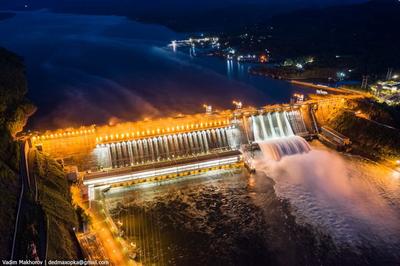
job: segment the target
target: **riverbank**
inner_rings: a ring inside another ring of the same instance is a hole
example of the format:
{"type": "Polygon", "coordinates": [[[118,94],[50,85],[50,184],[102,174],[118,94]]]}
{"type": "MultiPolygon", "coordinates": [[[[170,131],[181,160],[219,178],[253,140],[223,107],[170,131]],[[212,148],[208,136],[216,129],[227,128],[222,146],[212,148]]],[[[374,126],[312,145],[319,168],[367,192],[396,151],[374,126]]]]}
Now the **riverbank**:
{"type": "Polygon", "coordinates": [[[53,260],[60,259],[84,259],[80,250],[79,243],[76,241],[74,233],[79,227],[77,215],[75,210],[71,203],[70,184],[67,180],[66,175],[61,165],[52,158],[34,150],[32,172],[36,177],[39,192],[38,199],[46,219],[48,226],[48,244],[47,259],[53,260]]]}
{"type": "Polygon", "coordinates": [[[357,99],[344,99],[342,103],[338,103],[334,107],[328,104],[319,106],[315,113],[318,121],[319,125],[325,125],[330,127],[350,138],[353,143],[353,153],[366,157],[375,161],[381,162],[389,167],[396,168],[397,161],[400,159],[400,143],[396,140],[400,139],[400,108],[388,106],[387,105],[375,102],[372,98],[361,98],[357,99]]]}
{"type": "Polygon", "coordinates": [[[250,68],[249,73],[253,75],[265,76],[276,79],[293,80],[306,80],[321,79],[328,80],[328,78],[336,77],[337,73],[337,69],[328,67],[311,67],[303,68],[303,66],[300,68],[294,67],[290,67],[278,66],[274,67],[262,65],[258,65],[250,68]]]}

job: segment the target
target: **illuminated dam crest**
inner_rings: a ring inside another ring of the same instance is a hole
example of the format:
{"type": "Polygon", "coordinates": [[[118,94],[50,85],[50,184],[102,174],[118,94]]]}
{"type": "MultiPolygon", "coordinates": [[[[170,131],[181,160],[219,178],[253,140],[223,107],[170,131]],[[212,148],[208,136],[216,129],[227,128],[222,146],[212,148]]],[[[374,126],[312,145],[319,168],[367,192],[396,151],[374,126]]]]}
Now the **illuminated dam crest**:
{"type": "Polygon", "coordinates": [[[31,137],[31,144],[60,160],[67,166],[73,166],[83,175],[83,183],[89,187],[89,198],[94,196],[94,187],[109,185],[121,185],[144,181],[161,180],[187,175],[191,175],[206,171],[241,166],[251,157],[252,150],[260,148],[269,159],[278,160],[284,156],[306,152],[310,149],[304,138],[315,132],[310,117],[311,104],[301,104],[299,105],[288,105],[266,106],[260,109],[248,108],[192,115],[182,115],[151,121],[147,120],[123,123],[112,126],[93,126],[85,128],[48,131],[44,134],[37,134],[31,137]]]}

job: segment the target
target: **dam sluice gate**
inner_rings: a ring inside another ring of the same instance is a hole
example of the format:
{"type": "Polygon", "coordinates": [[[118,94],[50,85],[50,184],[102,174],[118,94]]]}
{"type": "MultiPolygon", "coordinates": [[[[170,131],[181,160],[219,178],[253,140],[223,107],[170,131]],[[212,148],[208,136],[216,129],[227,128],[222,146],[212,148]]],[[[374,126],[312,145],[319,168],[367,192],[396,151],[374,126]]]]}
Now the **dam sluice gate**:
{"type": "Polygon", "coordinates": [[[174,134],[129,141],[125,141],[114,143],[97,145],[95,151],[100,168],[115,168],[131,166],[135,165],[181,158],[227,150],[238,149],[237,144],[235,142],[235,128],[231,126],[230,127],[174,134]]]}
{"type": "Polygon", "coordinates": [[[202,130],[198,130],[181,133],[164,135],[97,145],[95,151],[98,165],[101,169],[120,168],[132,166],[186,158],[227,151],[240,150],[241,146],[259,142],[298,135],[306,135],[308,132],[300,111],[284,111],[248,116],[241,119],[233,119],[228,126],[202,130]]]}

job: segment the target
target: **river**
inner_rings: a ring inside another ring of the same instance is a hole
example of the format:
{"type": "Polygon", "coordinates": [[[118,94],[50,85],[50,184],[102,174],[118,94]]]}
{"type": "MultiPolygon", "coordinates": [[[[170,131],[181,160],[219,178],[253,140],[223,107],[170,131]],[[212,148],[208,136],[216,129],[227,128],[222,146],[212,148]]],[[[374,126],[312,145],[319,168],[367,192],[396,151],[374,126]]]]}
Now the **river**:
{"type": "Polygon", "coordinates": [[[166,46],[172,40],[186,37],[162,26],[143,24],[119,16],[96,16],[52,13],[46,10],[27,12],[18,12],[14,17],[0,22],[0,45],[22,56],[26,64],[29,88],[29,97],[38,107],[38,111],[30,120],[29,128],[34,129],[53,128],[84,125],[112,123],[119,121],[132,120],[184,113],[203,112],[202,106],[206,103],[218,108],[232,108],[232,100],[239,99],[246,105],[260,106],[269,103],[277,103],[288,102],[294,92],[306,92],[311,90],[298,88],[286,82],[251,76],[247,72],[248,65],[225,61],[214,57],[191,57],[188,52],[182,49],[175,53],[166,46]]]}
{"type": "Polygon", "coordinates": [[[113,188],[106,193],[105,201],[116,223],[120,224],[124,237],[138,247],[136,259],[146,264],[169,265],[397,265],[400,260],[400,182],[396,172],[359,157],[353,157],[327,149],[318,142],[314,142],[310,153],[285,157],[279,162],[268,161],[259,153],[256,157],[256,174],[248,174],[246,170],[209,172],[203,175],[183,178],[171,181],[120,188],[113,188]]]}

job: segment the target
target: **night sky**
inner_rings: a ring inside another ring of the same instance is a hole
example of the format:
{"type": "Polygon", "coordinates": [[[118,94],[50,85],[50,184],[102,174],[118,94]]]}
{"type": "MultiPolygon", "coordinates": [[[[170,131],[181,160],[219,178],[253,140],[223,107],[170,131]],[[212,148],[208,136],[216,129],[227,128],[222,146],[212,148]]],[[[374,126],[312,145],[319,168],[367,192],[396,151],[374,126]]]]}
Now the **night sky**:
{"type": "Polygon", "coordinates": [[[171,0],[167,1],[163,0],[134,1],[120,0],[62,0],[58,1],[50,0],[37,0],[33,1],[25,0],[2,0],[0,4],[0,9],[9,9],[22,8],[27,4],[32,8],[41,8],[45,7],[54,8],[61,8],[67,6],[81,7],[84,8],[89,6],[94,9],[99,9],[103,7],[110,6],[115,7],[122,6],[135,8],[139,10],[145,10],[162,7],[179,8],[185,9],[188,8],[210,8],[227,6],[249,4],[261,4],[277,6],[286,6],[290,8],[316,7],[317,6],[321,7],[336,4],[348,4],[353,3],[366,2],[366,0],[278,0],[217,0],[171,0]]]}

